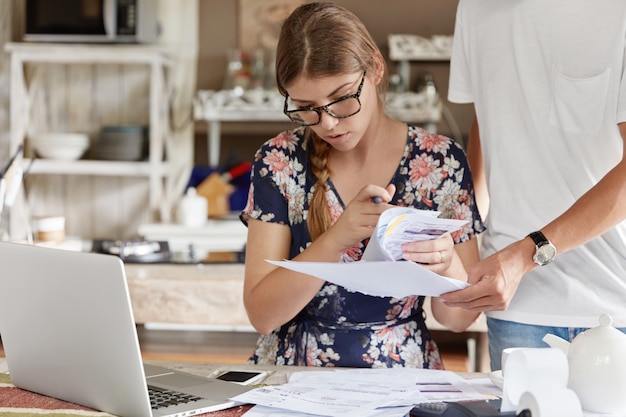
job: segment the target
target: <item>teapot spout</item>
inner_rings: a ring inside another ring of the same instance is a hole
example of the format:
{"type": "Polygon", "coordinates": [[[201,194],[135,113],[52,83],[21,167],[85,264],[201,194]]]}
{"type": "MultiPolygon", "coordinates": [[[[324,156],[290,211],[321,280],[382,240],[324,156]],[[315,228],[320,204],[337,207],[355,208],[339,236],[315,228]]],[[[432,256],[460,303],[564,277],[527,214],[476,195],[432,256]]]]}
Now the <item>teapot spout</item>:
{"type": "Polygon", "coordinates": [[[567,355],[569,349],[570,343],[562,338],[552,334],[547,334],[541,339],[551,347],[559,349],[563,351],[567,355]]]}

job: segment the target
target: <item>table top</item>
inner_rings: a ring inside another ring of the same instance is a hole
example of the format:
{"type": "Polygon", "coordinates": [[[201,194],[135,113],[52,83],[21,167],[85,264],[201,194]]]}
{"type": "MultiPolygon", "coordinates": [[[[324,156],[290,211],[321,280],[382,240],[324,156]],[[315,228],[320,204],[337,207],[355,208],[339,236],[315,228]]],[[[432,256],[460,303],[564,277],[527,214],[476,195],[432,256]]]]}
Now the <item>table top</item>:
{"type": "MultiPolygon", "coordinates": [[[[65,417],[81,415],[90,410],[84,407],[47,397],[17,388],[10,384],[9,377],[5,375],[8,371],[6,360],[3,356],[0,360],[0,410],[21,412],[25,409],[37,409],[37,415],[53,414],[57,417],[65,417]]],[[[266,384],[275,385],[286,383],[289,375],[294,372],[307,371],[318,371],[323,370],[336,371],[337,368],[303,367],[287,366],[271,366],[240,364],[226,364],[158,361],[145,361],[147,363],[155,364],[182,371],[203,376],[212,376],[227,370],[259,370],[266,371],[267,375],[262,382],[266,384]]],[[[202,416],[221,417],[237,417],[242,415],[252,407],[251,405],[243,405],[220,411],[204,414],[202,416]]],[[[467,379],[483,377],[486,374],[476,373],[457,373],[467,379]]],[[[110,416],[106,413],[98,413],[99,416],[110,416]]]]}

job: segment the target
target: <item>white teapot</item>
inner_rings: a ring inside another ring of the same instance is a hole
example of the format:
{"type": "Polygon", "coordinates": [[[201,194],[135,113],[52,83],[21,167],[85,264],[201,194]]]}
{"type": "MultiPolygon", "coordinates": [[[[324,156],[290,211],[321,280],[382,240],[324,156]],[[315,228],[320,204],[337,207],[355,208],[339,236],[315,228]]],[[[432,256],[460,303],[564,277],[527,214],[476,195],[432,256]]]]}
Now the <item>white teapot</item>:
{"type": "Polygon", "coordinates": [[[568,386],[579,396],[583,410],[600,413],[613,413],[626,414],[626,335],[612,326],[612,317],[603,313],[599,320],[600,326],[588,330],[580,334],[570,343],[555,335],[547,334],[543,339],[550,347],[562,349],[568,357],[569,369],[569,379],[568,386]]]}

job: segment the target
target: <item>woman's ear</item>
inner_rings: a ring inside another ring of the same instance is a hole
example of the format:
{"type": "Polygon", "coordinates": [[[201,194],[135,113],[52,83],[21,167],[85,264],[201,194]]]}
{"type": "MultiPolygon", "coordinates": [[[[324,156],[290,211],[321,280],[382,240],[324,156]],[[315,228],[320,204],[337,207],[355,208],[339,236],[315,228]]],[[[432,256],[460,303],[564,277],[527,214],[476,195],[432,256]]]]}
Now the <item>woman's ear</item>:
{"type": "Polygon", "coordinates": [[[374,77],[374,81],[375,85],[379,85],[380,83],[383,79],[385,71],[385,67],[386,68],[384,59],[381,55],[377,54],[374,58],[375,72],[374,77]]]}

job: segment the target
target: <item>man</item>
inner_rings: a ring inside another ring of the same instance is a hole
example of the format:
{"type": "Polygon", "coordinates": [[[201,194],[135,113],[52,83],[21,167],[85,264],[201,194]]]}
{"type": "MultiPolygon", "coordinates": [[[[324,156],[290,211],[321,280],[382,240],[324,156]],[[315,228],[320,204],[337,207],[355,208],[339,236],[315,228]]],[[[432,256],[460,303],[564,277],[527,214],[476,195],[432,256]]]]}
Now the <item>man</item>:
{"type": "Polygon", "coordinates": [[[487,312],[492,370],[499,369],[502,349],[515,346],[547,347],[541,340],[546,333],[553,333],[570,340],[586,328],[597,326],[601,313],[611,314],[615,327],[626,328],[626,164],[624,157],[626,131],[626,82],[625,78],[626,2],[622,0],[595,2],[584,0],[459,0],[451,65],[449,98],[453,102],[474,103],[476,118],[468,143],[468,154],[483,217],[487,216],[487,232],[483,234],[482,261],[469,271],[470,288],[441,297],[450,305],[487,312]]]}

